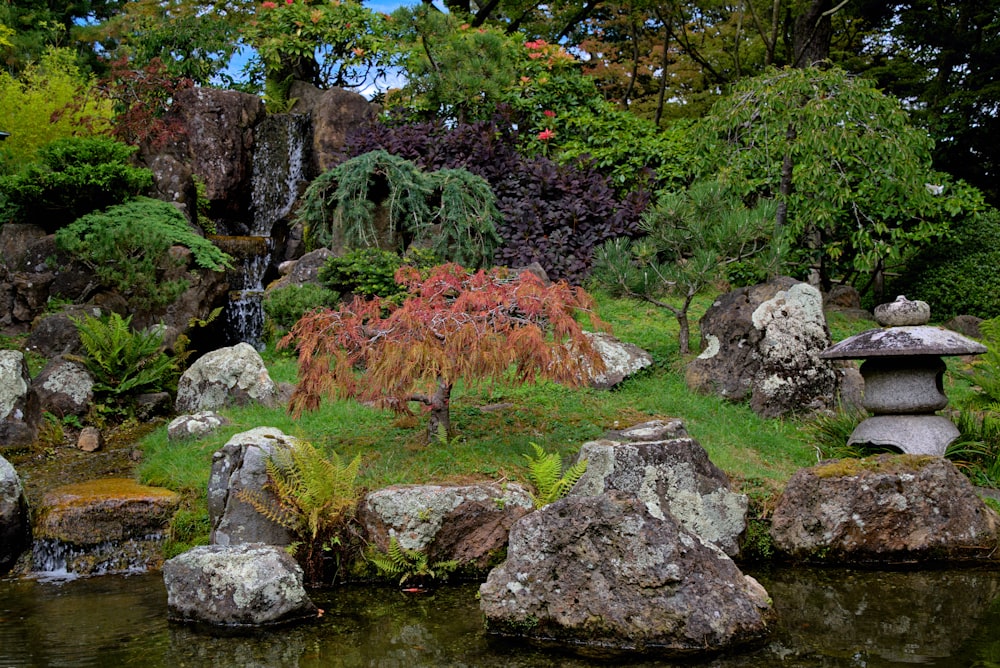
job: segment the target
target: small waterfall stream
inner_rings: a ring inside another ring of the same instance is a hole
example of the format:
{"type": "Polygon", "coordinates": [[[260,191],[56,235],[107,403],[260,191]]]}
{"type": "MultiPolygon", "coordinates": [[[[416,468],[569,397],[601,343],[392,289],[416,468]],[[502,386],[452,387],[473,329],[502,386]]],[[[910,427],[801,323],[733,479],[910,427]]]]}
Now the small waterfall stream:
{"type": "Polygon", "coordinates": [[[230,273],[230,299],[223,313],[224,330],[227,334],[225,346],[246,341],[259,350],[263,348],[263,295],[274,249],[272,234],[275,225],[290,215],[303,185],[307,182],[308,142],[311,135],[311,121],[308,115],[277,114],[267,116],[254,130],[255,139],[251,181],[252,191],[250,237],[212,237],[216,244],[234,257],[237,270],[230,273]]]}

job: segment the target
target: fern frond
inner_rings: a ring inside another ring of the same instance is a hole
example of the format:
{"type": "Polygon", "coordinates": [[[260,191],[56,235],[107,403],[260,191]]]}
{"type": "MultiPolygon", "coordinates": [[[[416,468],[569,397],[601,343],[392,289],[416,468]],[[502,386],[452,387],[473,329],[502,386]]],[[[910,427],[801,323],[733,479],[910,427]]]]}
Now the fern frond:
{"type": "Polygon", "coordinates": [[[587,460],[582,460],[569,467],[564,474],[562,468],[562,461],[557,453],[546,453],[541,447],[534,443],[530,443],[534,450],[534,456],[525,455],[528,461],[528,478],[535,487],[536,491],[533,497],[536,509],[542,507],[567,495],[573,486],[585,472],[587,467],[587,460]]]}

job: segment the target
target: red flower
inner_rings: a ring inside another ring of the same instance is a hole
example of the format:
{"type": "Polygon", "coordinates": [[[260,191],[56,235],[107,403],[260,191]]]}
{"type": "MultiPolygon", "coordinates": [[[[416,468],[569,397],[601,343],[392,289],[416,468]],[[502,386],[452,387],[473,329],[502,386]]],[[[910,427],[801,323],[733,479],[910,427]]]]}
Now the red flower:
{"type": "Polygon", "coordinates": [[[546,129],[538,133],[537,138],[542,141],[547,141],[554,137],[555,133],[550,129],[546,128],[546,129]]]}
{"type": "Polygon", "coordinates": [[[553,118],[557,115],[556,114],[555,112],[551,110],[544,110],[543,113],[546,117],[553,118]]]}
{"type": "Polygon", "coordinates": [[[274,9],[277,7],[276,3],[269,0],[262,2],[262,8],[267,9],[274,9]]]}
{"type": "Polygon", "coordinates": [[[294,2],[294,0],[285,0],[287,6],[288,5],[292,5],[294,2]]]}

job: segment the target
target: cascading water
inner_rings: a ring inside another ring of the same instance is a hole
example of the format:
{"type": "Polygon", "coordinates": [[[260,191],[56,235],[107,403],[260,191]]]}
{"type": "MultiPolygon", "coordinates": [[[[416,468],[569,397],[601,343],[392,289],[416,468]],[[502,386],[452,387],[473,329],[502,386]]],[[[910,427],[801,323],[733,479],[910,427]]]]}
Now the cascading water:
{"type": "Polygon", "coordinates": [[[272,232],[275,225],[290,214],[302,187],[307,182],[308,140],[311,135],[311,121],[308,115],[275,114],[268,116],[255,128],[251,183],[252,191],[250,237],[214,237],[215,243],[235,258],[237,270],[230,275],[230,300],[222,315],[229,345],[246,341],[258,349],[263,349],[263,292],[273,250],[272,232]]]}

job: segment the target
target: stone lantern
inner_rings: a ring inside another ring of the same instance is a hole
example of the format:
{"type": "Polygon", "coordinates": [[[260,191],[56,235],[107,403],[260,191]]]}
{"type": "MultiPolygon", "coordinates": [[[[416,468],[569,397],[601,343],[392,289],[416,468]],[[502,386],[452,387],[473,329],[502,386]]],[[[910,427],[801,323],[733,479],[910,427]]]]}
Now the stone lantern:
{"type": "Polygon", "coordinates": [[[881,328],[869,330],[845,339],[820,353],[822,359],[864,359],[860,370],[865,382],[863,407],[873,415],[857,426],[849,438],[848,445],[871,445],[892,447],[904,453],[943,456],[949,444],[959,436],[958,428],[947,418],[934,413],[946,407],[948,400],[944,393],[943,378],[945,366],[942,356],[981,354],[987,351],[984,345],[944,328],[929,326],[930,310],[926,302],[908,300],[901,295],[894,302],[876,307],[875,318],[881,328]]]}

